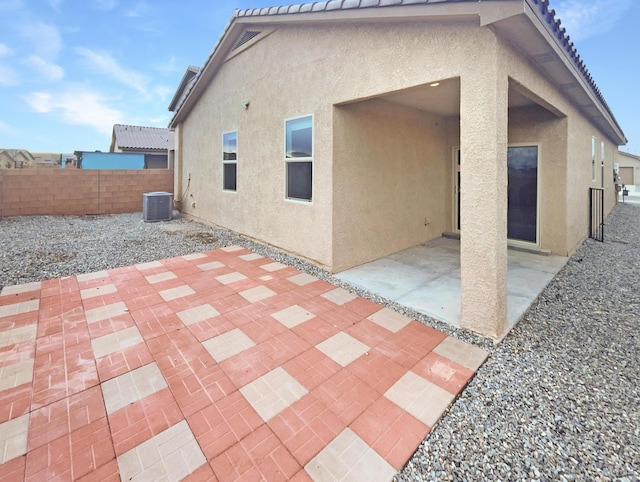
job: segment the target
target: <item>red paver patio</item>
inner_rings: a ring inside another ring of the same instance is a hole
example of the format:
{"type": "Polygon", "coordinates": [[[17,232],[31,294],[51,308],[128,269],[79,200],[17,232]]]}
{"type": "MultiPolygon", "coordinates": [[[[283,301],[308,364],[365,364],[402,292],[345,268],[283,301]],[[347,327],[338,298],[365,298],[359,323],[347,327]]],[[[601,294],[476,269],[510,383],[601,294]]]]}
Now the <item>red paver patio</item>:
{"type": "Polygon", "coordinates": [[[406,462],[433,425],[486,358],[488,353],[327,283],[237,246],[139,265],[4,288],[0,296],[0,481],[37,480],[220,480],[371,480],[371,474],[387,482],[406,462]]]}

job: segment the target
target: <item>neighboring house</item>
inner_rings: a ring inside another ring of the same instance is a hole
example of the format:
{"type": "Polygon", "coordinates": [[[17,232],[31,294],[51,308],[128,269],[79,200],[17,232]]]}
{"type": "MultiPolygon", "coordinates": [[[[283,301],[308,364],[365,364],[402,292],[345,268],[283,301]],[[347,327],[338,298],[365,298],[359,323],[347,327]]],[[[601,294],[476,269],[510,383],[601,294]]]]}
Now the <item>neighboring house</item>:
{"type": "Polygon", "coordinates": [[[25,149],[0,149],[0,169],[25,168],[57,168],[61,167],[63,160],[63,155],[59,153],[32,153],[25,149]]]}
{"type": "Polygon", "coordinates": [[[35,153],[31,153],[35,160],[37,168],[58,168],[62,167],[64,160],[64,155],[60,153],[37,153],[33,152],[35,153]]]}
{"type": "Polygon", "coordinates": [[[69,168],[78,168],[78,159],[76,155],[74,154],[63,154],[64,160],[64,165],[60,167],[69,168]]]}
{"type": "Polygon", "coordinates": [[[10,169],[35,168],[36,162],[32,154],[28,150],[22,149],[0,149],[0,169],[10,169]]]}
{"type": "Polygon", "coordinates": [[[384,1],[332,0],[301,5],[236,11],[215,47],[179,102],[169,126],[175,137],[175,197],[189,199],[180,206],[188,216],[229,228],[307,259],[335,273],[453,232],[461,235],[461,326],[497,339],[507,330],[507,244],[570,256],[589,234],[589,189],[604,187],[606,214],[614,207],[613,163],[619,145],[627,143],[622,130],[558,20],[543,0],[463,1],[400,0],[384,1]]]}
{"type": "Polygon", "coordinates": [[[168,111],[175,112],[177,106],[183,103],[186,96],[188,90],[194,82],[196,75],[200,72],[200,68],[195,66],[188,66],[184,74],[168,108],[168,111]]]}
{"type": "Polygon", "coordinates": [[[144,169],[150,169],[154,168],[165,169],[168,167],[168,152],[167,147],[169,132],[168,128],[163,128],[136,126],[115,124],[113,128],[112,140],[110,148],[110,152],[119,152],[140,154],[144,155],[144,169]]]}
{"type": "Polygon", "coordinates": [[[76,159],[75,163],[78,168],[85,169],[98,169],[115,170],[119,169],[130,170],[141,170],[146,168],[145,154],[139,153],[129,153],[101,152],[75,151],[74,155],[76,159]]]}
{"type": "MultiPolygon", "coordinates": [[[[195,82],[197,74],[200,72],[200,68],[195,66],[188,66],[168,108],[169,111],[174,112],[178,106],[182,104],[193,83],[195,82]]],[[[175,139],[174,132],[172,129],[169,133],[168,142],[168,165],[169,169],[175,169],[175,139]]]]}
{"type": "Polygon", "coordinates": [[[628,186],[633,185],[640,185],[640,156],[635,155],[619,150],[617,159],[618,167],[619,182],[628,186]]]}

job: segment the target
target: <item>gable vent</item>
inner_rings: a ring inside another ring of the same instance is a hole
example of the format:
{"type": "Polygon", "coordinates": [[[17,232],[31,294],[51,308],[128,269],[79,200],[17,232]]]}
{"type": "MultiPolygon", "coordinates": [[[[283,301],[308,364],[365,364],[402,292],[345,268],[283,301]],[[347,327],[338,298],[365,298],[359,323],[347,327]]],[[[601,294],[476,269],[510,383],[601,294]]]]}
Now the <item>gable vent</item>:
{"type": "Polygon", "coordinates": [[[233,47],[232,50],[236,50],[238,48],[242,46],[254,38],[262,32],[258,31],[255,31],[247,30],[233,47]]]}

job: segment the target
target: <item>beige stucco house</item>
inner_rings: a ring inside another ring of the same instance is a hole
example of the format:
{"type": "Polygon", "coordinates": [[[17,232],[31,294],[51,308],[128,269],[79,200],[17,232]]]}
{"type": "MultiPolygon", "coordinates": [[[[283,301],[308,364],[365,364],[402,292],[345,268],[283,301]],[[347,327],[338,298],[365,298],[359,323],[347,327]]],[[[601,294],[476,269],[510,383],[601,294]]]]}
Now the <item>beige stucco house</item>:
{"type": "Polygon", "coordinates": [[[59,153],[41,153],[31,152],[25,149],[0,149],[0,169],[25,168],[58,168],[62,166],[63,155],[59,153]]]}
{"type": "Polygon", "coordinates": [[[335,0],[285,7],[237,11],[180,102],[170,123],[175,151],[175,199],[184,198],[179,208],[190,217],[231,229],[307,259],[335,273],[450,233],[461,234],[461,325],[494,339],[506,331],[506,288],[507,246],[511,244],[562,255],[572,254],[589,233],[589,188],[604,188],[607,213],[615,203],[612,171],[615,152],[627,139],[546,0],[463,1],[421,0],[335,0]]]}
{"type": "Polygon", "coordinates": [[[633,185],[640,185],[640,156],[634,155],[623,151],[619,151],[617,156],[619,181],[620,183],[628,186],[633,185]]]}
{"type": "Polygon", "coordinates": [[[0,149],[0,169],[27,168],[31,168],[35,167],[36,163],[35,159],[31,153],[27,150],[21,149],[0,149]]]}

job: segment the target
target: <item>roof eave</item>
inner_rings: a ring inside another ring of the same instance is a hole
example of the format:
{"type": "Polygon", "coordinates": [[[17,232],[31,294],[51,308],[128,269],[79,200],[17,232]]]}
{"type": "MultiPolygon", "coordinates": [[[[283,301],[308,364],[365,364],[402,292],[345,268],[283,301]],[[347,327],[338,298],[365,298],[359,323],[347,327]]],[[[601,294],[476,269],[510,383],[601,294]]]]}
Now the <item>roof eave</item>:
{"type": "Polygon", "coordinates": [[[189,112],[192,106],[195,102],[194,98],[200,97],[198,93],[204,89],[201,86],[203,82],[202,78],[210,79],[214,76],[223,60],[217,60],[220,56],[219,52],[225,47],[229,48],[229,44],[233,45],[229,39],[229,37],[235,28],[235,20],[238,14],[238,10],[236,9],[213,48],[199,72],[195,75],[195,80],[190,86],[186,88],[186,95],[182,104],[177,106],[173,116],[169,123],[168,128],[173,130],[180,121],[184,119],[185,115],[189,112]],[[218,68],[211,65],[215,63],[218,68]]]}
{"type": "MultiPolygon", "coordinates": [[[[548,0],[518,0],[497,5],[493,2],[485,3],[467,0],[458,0],[432,3],[428,0],[417,0],[409,4],[402,4],[401,0],[372,3],[370,7],[344,7],[346,0],[339,2],[318,2],[293,6],[235,11],[209,56],[187,92],[182,104],[178,106],[168,128],[173,129],[184,119],[223,63],[227,54],[233,47],[245,25],[256,24],[317,23],[342,20],[351,21],[359,19],[385,21],[406,19],[435,18],[447,16],[461,18],[466,15],[480,17],[481,25],[496,24],[502,20],[524,13],[554,51],[556,56],[563,62],[589,100],[589,104],[597,111],[596,115],[587,115],[591,121],[603,128],[620,146],[628,142],[613,114],[568,38],[560,27],[560,21],[555,18],[555,10],[548,10],[548,0]],[[336,4],[335,8],[328,7],[336,4]]],[[[583,104],[582,109],[585,114],[588,109],[583,104]]],[[[351,2],[358,5],[362,2],[351,2]]]]}
{"type": "Polygon", "coordinates": [[[485,8],[482,3],[468,0],[430,3],[434,0],[424,0],[419,3],[402,5],[394,3],[378,6],[344,9],[312,10],[313,6],[322,2],[303,5],[310,5],[309,9],[283,13],[281,7],[247,10],[236,10],[191,86],[182,104],[178,106],[168,126],[172,130],[182,121],[208,83],[215,75],[246,25],[280,25],[292,23],[303,23],[307,24],[357,20],[370,21],[400,21],[408,19],[418,20],[422,18],[443,18],[450,17],[461,18],[465,16],[478,18],[480,9],[485,8]],[[257,12],[254,16],[246,12],[257,12]],[[423,6],[429,5],[428,12],[423,6]]]}
{"type": "Polygon", "coordinates": [[[636,161],[640,162],[640,155],[631,154],[631,153],[619,150],[618,152],[623,155],[631,158],[635,160],[636,161]]]}
{"type": "Polygon", "coordinates": [[[197,75],[201,68],[189,65],[186,70],[180,82],[168,107],[168,110],[172,112],[174,111],[183,91],[190,80],[197,75]]]}
{"type": "Polygon", "coordinates": [[[115,124],[113,127],[112,132],[112,138],[109,150],[111,152],[113,152],[116,145],[116,126],[119,124],[115,124]]]}
{"type": "Polygon", "coordinates": [[[577,84],[589,100],[588,105],[576,102],[586,116],[593,122],[603,128],[619,145],[627,144],[627,139],[623,132],[614,115],[594,81],[566,33],[565,29],[560,27],[561,21],[555,18],[555,10],[548,10],[548,1],[542,0],[524,0],[529,8],[525,12],[531,23],[545,38],[554,51],[557,58],[563,63],[565,68],[569,71],[577,84]],[[595,110],[591,115],[588,111],[595,110]]]}

